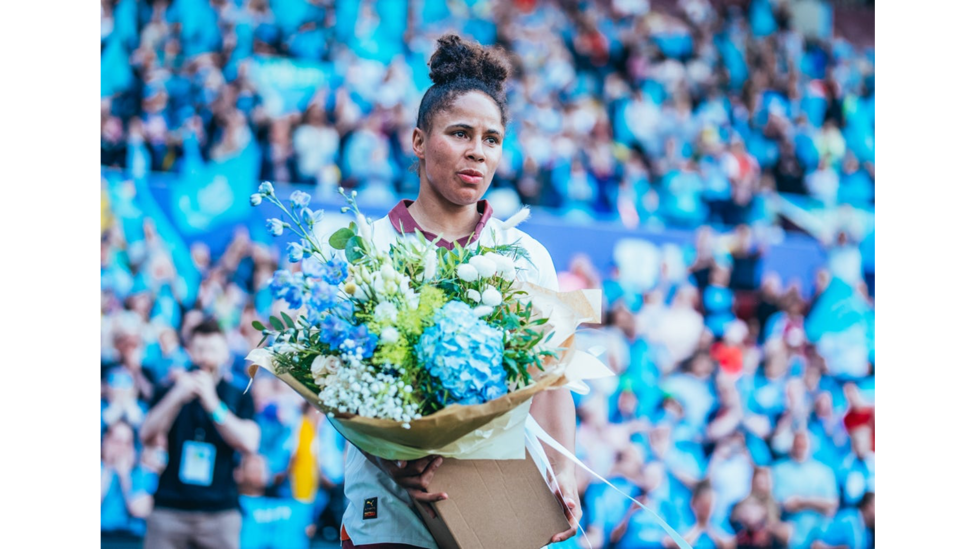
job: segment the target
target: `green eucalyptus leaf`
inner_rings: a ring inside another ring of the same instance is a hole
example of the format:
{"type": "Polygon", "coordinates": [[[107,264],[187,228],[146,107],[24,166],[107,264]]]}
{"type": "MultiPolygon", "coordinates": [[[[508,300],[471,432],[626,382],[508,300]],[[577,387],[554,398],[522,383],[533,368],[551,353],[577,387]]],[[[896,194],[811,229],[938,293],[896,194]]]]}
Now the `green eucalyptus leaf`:
{"type": "Polygon", "coordinates": [[[280,332],[285,330],[285,328],[281,321],[275,316],[270,316],[270,323],[275,330],[280,332]]]}
{"type": "Polygon", "coordinates": [[[334,233],[329,239],[329,243],[332,248],[339,250],[345,249],[349,240],[355,236],[355,233],[350,228],[341,228],[334,233]]]}

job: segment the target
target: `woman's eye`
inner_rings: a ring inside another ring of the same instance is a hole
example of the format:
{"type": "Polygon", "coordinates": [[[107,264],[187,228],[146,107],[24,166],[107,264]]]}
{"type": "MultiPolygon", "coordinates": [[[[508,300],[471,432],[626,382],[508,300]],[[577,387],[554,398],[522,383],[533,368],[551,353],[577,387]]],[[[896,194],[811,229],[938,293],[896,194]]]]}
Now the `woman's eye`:
{"type": "Polygon", "coordinates": [[[498,144],[498,139],[494,137],[490,137],[486,140],[491,144],[498,144]]]}
{"type": "Polygon", "coordinates": [[[459,137],[463,137],[465,136],[465,132],[460,130],[453,132],[453,134],[454,136],[459,137]]]}

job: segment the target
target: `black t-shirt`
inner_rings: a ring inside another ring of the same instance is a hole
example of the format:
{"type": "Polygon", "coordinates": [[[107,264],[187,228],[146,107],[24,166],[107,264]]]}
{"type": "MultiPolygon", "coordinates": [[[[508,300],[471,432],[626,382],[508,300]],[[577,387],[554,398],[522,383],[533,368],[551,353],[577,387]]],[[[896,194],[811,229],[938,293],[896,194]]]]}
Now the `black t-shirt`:
{"type": "MultiPolygon", "coordinates": [[[[196,399],[184,405],[175,419],[167,435],[169,459],[166,467],[160,477],[154,505],[164,508],[205,511],[220,511],[238,508],[238,488],[232,476],[237,452],[224,441],[210,417],[197,398],[196,399]],[[212,446],[214,450],[212,480],[208,486],[183,483],[180,474],[184,451],[184,443],[188,441],[196,441],[212,446]]],[[[252,397],[222,379],[216,387],[217,395],[232,413],[240,419],[254,419],[254,405],[252,397]]],[[[157,391],[153,406],[165,397],[169,389],[157,391]]]]}

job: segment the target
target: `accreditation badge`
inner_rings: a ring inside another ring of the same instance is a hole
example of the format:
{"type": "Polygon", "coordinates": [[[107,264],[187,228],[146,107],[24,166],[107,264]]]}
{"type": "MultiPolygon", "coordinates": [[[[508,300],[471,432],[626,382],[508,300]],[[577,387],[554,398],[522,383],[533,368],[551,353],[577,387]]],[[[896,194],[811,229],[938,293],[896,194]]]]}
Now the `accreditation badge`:
{"type": "Polygon", "coordinates": [[[180,480],[185,484],[204,486],[210,486],[212,482],[216,451],[214,445],[208,443],[196,441],[185,441],[183,445],[182,458],[179,473],[180,480]]]}

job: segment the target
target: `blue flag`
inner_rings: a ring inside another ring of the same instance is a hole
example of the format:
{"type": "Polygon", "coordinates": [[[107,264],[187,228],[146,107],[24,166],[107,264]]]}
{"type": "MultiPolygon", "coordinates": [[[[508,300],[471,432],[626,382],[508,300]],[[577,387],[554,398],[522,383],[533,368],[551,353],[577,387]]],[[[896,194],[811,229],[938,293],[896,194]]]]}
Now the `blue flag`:
{"type": "Polygon", "coordinates": [[[816,302],[804,324],[808,338],[815,343],[826,333],[839,333],[858,325],[867,326],[870,308],[866,300],[849,285],[835,276],[816,302]]]}

